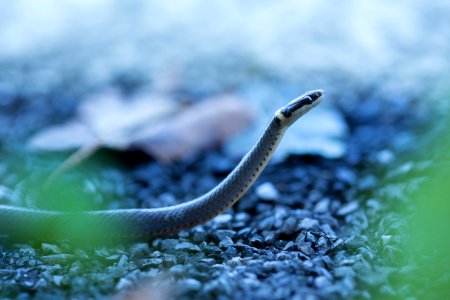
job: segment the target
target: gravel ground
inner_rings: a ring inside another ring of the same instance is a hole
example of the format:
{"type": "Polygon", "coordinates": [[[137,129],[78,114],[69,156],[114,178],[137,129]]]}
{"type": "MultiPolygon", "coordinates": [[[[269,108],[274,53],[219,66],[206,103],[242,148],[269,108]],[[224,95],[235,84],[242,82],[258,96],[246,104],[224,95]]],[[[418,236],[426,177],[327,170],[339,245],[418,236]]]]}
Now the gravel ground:
{"type": "MultiPolygon", "coordinates": [[[[16,243],[4,237],[0,242],[0,297],[8,299],[113,298],[198,299],[294,299],[403,298],[426,295],[426,290],[415,290],[411,282],[393,282],[393,275],[411,272],[416,266],[396,264],[397,259],[403,252],[404,215],[393,208],[413,206],[409,196],[412,187],[435,165],[429,157],[412,156],[411,146],[423,133],[427,121],[426,112],[420,108],[421,98],[390,104],[388,111],[382,92],[369,88],[353,96],[356,101],[348,102],[347,98],[337,99],[339,109],[344,115],[349,126],[348,152],[342,159],[329,159],[315,155],[292,156],[280,163],[269,165],[255,185],[237,205],[206,224],[167,237],[154,239],[146,243],[79,247],[63,241],[53,244],[37,242],[16,243]]],[[[238,162],[218,149],[207,154],[176,165],[162,166],[148,159],[136,158],[135,153],[101,153],[84,166],[61,178],[78,195],[73,201],[84,201],[99,209],[129,207],[160,207],[188,200],[203,193],[217,184],[238,162]]],[[[46,116],[58,113],[63,117],[74,113],[70,99],[63,105],[29,101],[19,98],[6,104],[0,115],[1,153],[7,158],[0,162],[0,204],[58,208],[58,199],[50,194],[47,202],[36,203],[36,188],[41,180],[56,164],[54,157],[27,153],[18,141],[47,125],[46,116]]],[[[422,143],[432,145],[431,137],[422,143]]],[[[439,283],[432,280],[423,287],[439,283]]],[[[443,276],[439,284],[449,281],[443,276]]]]}

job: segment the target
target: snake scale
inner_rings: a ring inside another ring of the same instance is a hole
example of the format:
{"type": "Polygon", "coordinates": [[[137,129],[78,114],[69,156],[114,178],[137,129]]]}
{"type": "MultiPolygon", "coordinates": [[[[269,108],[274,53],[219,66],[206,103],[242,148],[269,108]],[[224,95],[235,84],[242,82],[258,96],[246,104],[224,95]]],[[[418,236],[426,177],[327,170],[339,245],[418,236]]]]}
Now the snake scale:
{"type": "Polygon", "coordinates": [[[0,234],[8,235],[12,238],[22,238],[47,241],[51,240],[68,239],[82,240],[87,239],[123,239],[140,240],[172,233],[201,224],[211,219],[230,207],[240,199],[255,181],[266,166],[288,127],[310,110],[321,102],[323,94],[321,89],[307,92],[276,111],[263,133],[257,142],[223,181],[207,193],[193,200],[180,204],[161,208],[147,209],[129,209],[77,212],[62,212],[22,208],[0,205],[0,234]]]}

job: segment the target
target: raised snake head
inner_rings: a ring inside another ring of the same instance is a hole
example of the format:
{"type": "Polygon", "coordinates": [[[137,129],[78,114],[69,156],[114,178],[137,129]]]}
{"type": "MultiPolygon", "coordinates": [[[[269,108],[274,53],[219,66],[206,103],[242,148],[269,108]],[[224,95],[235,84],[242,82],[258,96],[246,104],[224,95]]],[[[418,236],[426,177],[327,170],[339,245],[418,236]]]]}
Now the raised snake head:
{"type": "Polygon", "coordinates": [[[316,106],[322,101],[324,93],[322,90],[312,90],[314,91],[309,91],[300,96],[278,110],[275,115],[281,122],[282,126],[289,126],[306,113],[310,110],[316,106]]]}

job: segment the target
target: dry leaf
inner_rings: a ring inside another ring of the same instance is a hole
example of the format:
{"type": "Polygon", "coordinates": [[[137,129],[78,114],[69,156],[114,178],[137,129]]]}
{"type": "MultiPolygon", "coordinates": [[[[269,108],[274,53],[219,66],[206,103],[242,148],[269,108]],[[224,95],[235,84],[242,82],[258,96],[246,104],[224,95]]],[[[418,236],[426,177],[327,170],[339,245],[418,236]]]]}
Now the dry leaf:
{"type": "Polygon", "coordinates": [[[125,101],[117,92],[109,91],[89,98],[80,105],[76,119],[63,124],[45,129],[31,138],[28,144],[31,149],[43,151],[60,151],[77,150],[51,174],[50,180],[89,157],[99,148],[106,147],[118,150],[125,150],[131,147],[143,150],[160,161],[166,163],[185,158],[220,144],[236,133],[247,127],[253,119],[250,107],[237,97],[227,96],[212,98],[192,106],[177,114],[179,106],[174,102],[159,96],[149,95],[125,101]]]}
{"type": "Polygon", "coordinates": [[[116,91],[109,91],[94,96],[87,99],[80,105],[76,119],[63,124],[54,126],[46,129],[38,133],[29,140],[28,145],[32,150],[49,151],[67,151],[82,148],[89,148],[98,145],[116,149],[125,149],[136,139],[135,134],[143,129],[151,127],[156,123],[170,114],[174,114],[178,110],[178,106],[175,102],[157,95],[143,95],[129,101],[125,101],[116,91]]]}
{"type": "Polygon", "coordinates": [[[249,126],[253,118],[250,107],[241,100],[235,97],[229,96],[223,96],[204,101],[193,106],[179,114],[176,117],[167,119],[156,127],[143,134],[145,137],[132,144],[134,148],[142,149],[160,161],[166,163],[183,159],[220,144],[238,132],[249,126]]]}

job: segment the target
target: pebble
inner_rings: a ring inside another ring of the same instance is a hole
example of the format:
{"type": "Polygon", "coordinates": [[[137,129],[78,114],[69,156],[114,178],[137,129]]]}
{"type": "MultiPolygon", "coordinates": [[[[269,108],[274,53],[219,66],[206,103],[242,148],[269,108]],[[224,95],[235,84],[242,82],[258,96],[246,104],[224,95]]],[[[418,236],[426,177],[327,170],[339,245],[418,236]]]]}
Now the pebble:
{"type": "Polygon", "coordinates": [[[226,236],[225,238],[220,241],[219,246],[220,248],[225,249],[223,248],[228,248],[234,245],[234,243],[232,239],[230,237],[226,236]]]}
{"type": "MultiPolygon", "coordinates": [[[[174,252],[175,248],[179,243],[180,242],[176,239],[161,239],[159,243],[159,248],[164,251],[169,252],[174,252]]],[[[156,241],[159,241],[155,239],[154,244],[155,246],[156,241]]]]}
{"type": "Polygon", "coordinates": [[[269,182],[266,182],[256,187],[256,193],[259,198],[266,201],[274,201],[278,200],[280,195],[278,191],[273,184],[269,182]]]}
{"type": "Polygon", "coordinates": [[[288,251],[296,249],[295,248],[295,243],[293,241],[289,241],[285,246],[283,249],[284,251],[288,251]]]}
{"type": "Polygon", "coordinates": [[[231,238],[236,235],[236,231],[232,230],[222,229],[218,229],[213,232],[213,236],[216,240],[217,241],[221,241],[228,237],[229,238],[231,238]]]}
{"type": "Polygon", "coordinates": [[[264,243],[264,241],[262,237],[263,236],[261,236],[257,234],[255,234],[255,235],[251,237],[249,242],[251,246],[257,247],[261,247],[264,243]]]}
{"type": "Polygon", "coordinates": [[[50,255],[42,256],[41,258],[44,263],[49,264],[66,264],[74,259],[75,256],[71,254],[53,254],[55,255],[50,255]]]}
{"type": "Polygon", "coordinates": [[[299,228],[305,230],[312,230],[318,227],[319,225],[319,221],[315,219],[309,218],[304,218],[300,223],[299,228]]]}
{"type": "Polygon", "coordinates": [[[52,244],[42,243],[41,246],[42,251],[47,254],[58,254],[62,253],[62,251],[60,247],[56,245],[52,244]]]}
{"type": "Polygon", "coordinates": [[[339,167],[336,171],[336,175],[337,179],[341,181],[346,183],[347,185],[351,186],[355,184],[357,179],[355,172],[349,168],[343,167],[339,167]]]}
{"type": "Polygon", "coordinates": [[[201,252],[201,251],[200,247],[189,242],[182,242],[177,244],[176,244],[174,248],[176,250],[187,251],[192,253],[196,253],[201,252]]]}
{"type": "Polygon", "coordinates": [[[296,232],[297,224],[298,224],[296,219],[293,217],[288,217],[284,222],[280,229],[280,232],[287,235],[290,235],[296,232]]]}
{"type": "Polygon", "coordinates": [[[359,203],[356,201],[352,201],[341,206],[336,213],[337,216],[344,216],[356,211],[359,207],[359,203]]]}
{"type": "Polygon", "coordinates": [[[303,242],[305,243],[298,243],[297,246],[300,251],[307,255],[311,255],[314,251],[312,247],[312,243],[308,242],[303,242]]]}
{"type": "Polygon", "coordinates": [[[201,282],[195,279],[191,278],[188,278],[178,281],[178,285],[181,290],[187,292],[196,291],[200,289],[201,289],[202,285],[201,282]]]}
{"type": "Polygon", "coordinates": [[[314,285],[318,288],[322,289],[331,285],[331,281],[325,276],[319,276],[314,279],[314,285]]]}
{"type": "Polygon", "coordinates": [[[118,291],[128,290],[132,288],[133,287],[133,283],[129,280],[126,278],[121,278],[117,284],[115,288],[118,291]]]}
{"type": "Polygon", "coordinates": [[[230,222],[232,219],[233,218],[231,214],[229,214],[223,213],[225,214],[220,214],[213,219],[213,222],[218,225],[222,225],[230,223],[230,222]]]}
{"type": "Polygon", "coordinates": [[[146,243],[139,243],[132,245],[130,248],[131,258],[141,258],[148,257],[151,253],[151,251],[148,244],[146,243]]]}
{"type": "Polygon", "coordinates": [[[326,198],[322,200],[318,201],[314,207],[314,212],[317,213],[321,214],[329,212],[329,208],[330,200],[327,198],[326,198]]]}

